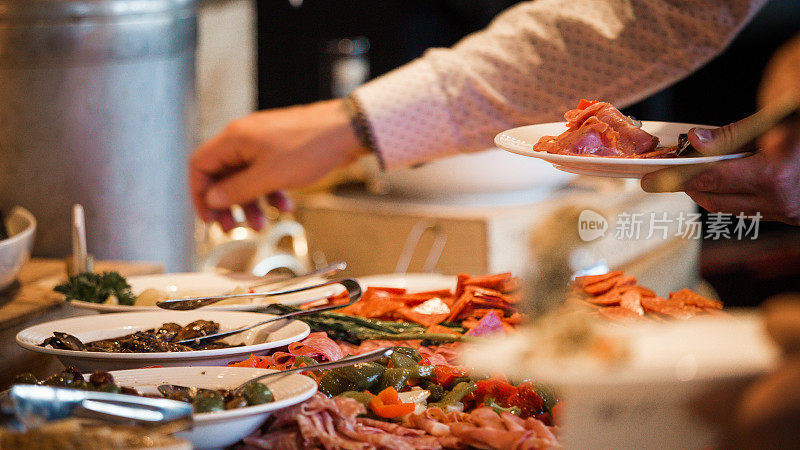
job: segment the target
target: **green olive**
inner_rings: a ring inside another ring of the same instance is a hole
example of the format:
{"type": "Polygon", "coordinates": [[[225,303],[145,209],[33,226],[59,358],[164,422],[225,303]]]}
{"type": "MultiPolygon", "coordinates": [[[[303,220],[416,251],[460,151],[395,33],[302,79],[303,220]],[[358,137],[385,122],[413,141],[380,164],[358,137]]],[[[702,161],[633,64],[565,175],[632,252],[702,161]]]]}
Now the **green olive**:
{"type": "Polygon", "coordinates": [[[408,347],[397,346],[393,348],[393,354],[391,355],[396,355],[401,354],[410,358],[416,363],[419,363],[422,359],[422,357],[418,350],[408,347]]]}
{"type": "Polygon", "coordinates": [[[272,402],[274,399],[272,393],[266,385],[258,382],[253,382],[245,386],[242,390],[242,395],[250,406],[272,402]]]}
{"type": "Polygon", "coordinates": [[[349,386],[348,390],[363,391],[378,383],[386,368],[382,365],[370,362],[366,362],[334,369],[337,375],[348,382],[349,386]]]}
{"type": "Polygon", "coordinates": [[[350,390],[355,390],[350,381],[343,377],[339,371],[335,369],[332,369],[319,380],[319,390],[324,394],[328,396],[335,396],[343,392],[350,390]]]}
{"type": "Polygon", "coordinates": [[[373,396],[368,393],[364,392],[352,391],[347,391],[338,395],[341,397],[345,397],[353,399],[366,406],[369,406],[373,396]]]}
{"type": "Polygon", "coordinates": [[[195,413],[203,413],[224,410],[224,400],[221,394],[214,390],[204,389],[200,389],[197,393],[192,403],[195,413]]]}
{"type": "Polygon", "coordinates": [[[236,396],[227,401],[224,406],[225,410],[242,408],[248,406],[248,402],[244,397],[240,396],[236,396]]]}
{"type": "Polygon", "coordinates": [[[12,384],[37,384],[38,382],[37,378],[31,373],[23,373],[15,376],[13,380],[12,384]]]}
{"type": "Polygon", "coordinates": [[[74,380],[72,374],[63,373],[59,373],[51,376],[44,380],[42,384],[49,386],[60,387],[72,387],[74,380]]]}
{"type": "Polygon", "coordinates": [[[166,396],[167,399],[191,403],[193,400],[191,394],[188,390],[183,391],[179,391],[170,393],[166,396]]]}
{"type": "Polygon", "coordinates": [[[120,387],[113,383],[104,383],[96,387],[93,389],[99,392],[116,393],[120,393],[120,387]]]}
{"type": "Polygon", "coordinates": [[[89,384],[83,378],[79,378],[79,379],[74,380],[71,386],[73,388],[81,390],[89,390],[89,384]]]}

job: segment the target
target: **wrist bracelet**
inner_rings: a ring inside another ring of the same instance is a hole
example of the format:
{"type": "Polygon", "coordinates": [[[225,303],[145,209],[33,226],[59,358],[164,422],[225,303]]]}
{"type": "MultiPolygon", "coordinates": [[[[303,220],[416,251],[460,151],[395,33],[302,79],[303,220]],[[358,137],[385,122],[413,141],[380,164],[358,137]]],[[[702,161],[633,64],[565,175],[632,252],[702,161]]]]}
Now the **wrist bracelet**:
{"type": "Polygon", "coordinates": [[[357,139],[362,146],[377,156],[381,170],[385,170],[385,166],[381,155],[375,142],[371,127],[362,110],[357,99],[352,94],[345,99],[345,105],[350,115],[351,125],[353,131],[357,139]]]}

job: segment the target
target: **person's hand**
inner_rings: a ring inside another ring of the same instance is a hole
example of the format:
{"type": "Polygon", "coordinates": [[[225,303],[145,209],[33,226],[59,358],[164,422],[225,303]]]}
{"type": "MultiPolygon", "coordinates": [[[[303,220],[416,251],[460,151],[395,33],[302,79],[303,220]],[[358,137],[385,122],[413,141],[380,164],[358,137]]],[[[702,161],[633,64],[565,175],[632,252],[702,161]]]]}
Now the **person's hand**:
{"type": "MultiPolygon", "coordinates": [[[[683,185],[683,189],[698,205],[711,212],[720,212],[753,216],[760,214],[764,220],[780,221],[800,226],[800,141],[796,141],[791,151],[781,150],[784,154],[778,159],[770,159],[764,154],[759,152],[753,156],[714,163],[707,170],[692,178],[683,185]]],[[[698,151],[703,152],[705,145],[717,139],[724,139],[727,127],[710,130],[700,129],[689,133],[689,139],[698,151]]],[[[643,177],[641,184],[643,189],[648,192],[655,192],[656,179],[662,174],[655,172],[643,177]]]]}
{"type": "Polygon", "coordinates": [[[264,219],[256,200],[268,193],[268,201],[280,209],[291,209],[290,203],[279,190],[304,186],[318,180],[333,169],[351,162],[364,152],[351,128],[350,118],[342,100],[332,100],[312,104],[257,112],[233,121],[219,134],[198,148],[191,157],[189,167],[189,185],[194,207],[205,222],[218,221],[226,231],[235,225],[229,208],[236,204],[243,206],[248,223],[256,229],[262,228],[264,219]]]}
{"type": "MultiPolygon", "coordinates": [[[[683,189],[693,200],[708,211],[755,216],[758,212],[764,219],[780,221],[800,226],[800,124],[796,119],[779,125],[760,137],[757,142],[759,151],[755,156],[716,163],[684,184],[683,189]]],[[[759,91],[759,105],[763,106],[780,100],[787,95],[792,95],[800,100],[800,35],[780,49],[775,55],[765,71],[759,91]]],[[[733,138],[738,132],[738,122],[720,128],[710,129],[692,129],[688,134],[689,140],[695,149],[702,153],[733,138]]],[[[656,192],[657,180],[671,168],[646,175],[640,183],[646,192],[656,192]]]]}

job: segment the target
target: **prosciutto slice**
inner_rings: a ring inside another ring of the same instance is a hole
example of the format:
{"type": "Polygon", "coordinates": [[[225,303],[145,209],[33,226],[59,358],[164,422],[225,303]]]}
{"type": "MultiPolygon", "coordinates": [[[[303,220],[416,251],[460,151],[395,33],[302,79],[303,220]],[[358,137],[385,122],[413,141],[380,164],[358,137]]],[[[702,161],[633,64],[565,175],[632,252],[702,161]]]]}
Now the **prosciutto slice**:
{"type": "Polygon", "coordinates": [[[631,119],[623,114],[609,103],[603,102],[581,100],[577,108],[566,112],[564,116],[567,121],[568,130],[558,136],[544,136],[533,146],[534,150],[558,154],[615,157],[645,157],[662,153],[654,152],[659,142],[658,138],[644,131],[631,119]]]}
{"type": "Polygon", "coordinates": [[[435,450],[443,447],[439,437],[426,434],[423,430],[407,427],[397,424],[375,420],[358,416],[366,413],[366,407],[352,399],[340,397],[328,398],[318,392],[314,397],[301,404],[278,411],[274,414],[275,420],[262,432],[257,431],[243,440],[248,449],[281,449],[316,448],[359,450],[386,449],[407,450],[426,449],[435,450]]]}

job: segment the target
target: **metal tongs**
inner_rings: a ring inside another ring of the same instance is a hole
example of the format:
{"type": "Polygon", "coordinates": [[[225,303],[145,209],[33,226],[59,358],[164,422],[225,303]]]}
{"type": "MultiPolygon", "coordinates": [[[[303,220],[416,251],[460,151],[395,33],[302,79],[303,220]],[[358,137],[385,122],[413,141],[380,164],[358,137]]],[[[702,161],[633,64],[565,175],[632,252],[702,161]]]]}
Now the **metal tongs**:
{"type": "MultiPolygon", "coordinates": [[[[715,148],[705,151],[702,156],[721,156],[741,151],[741,148],[776,126],[789,119],[796,116],[800,105],[797,98],[792,95],[787,95],[779,100],[765,106],[752,115],[745,118],[736,123],[736,133],[731,135],[726,145],[720,145],[715,148]]],[[[679,166],[661,170],[655,181],[653,189],[647,190],[651,192],[673,192],[680,191],[686,182],[708,168],[709,163],[689,166],[679,166]]],[[[680,156],[689,156],[684,153],[694,150],[692,146],[688,144],[688,139],[680,139],[676,154],[680,156]]]]}
{"type": "MultiPolygon", "coordinates": [[[[283,291],[268,293],[270,295],[280,295],[293,292],[297,292],[327,285],[339,284],[345,287],[348,293],[349,301],[343,304],[333,304],[305,310],[300,310],[277,316],[240,328],[232,330],[184,340],[177,341],[174,343],[195,347],[222,339],[251,329],[260,326],[270,323],[337,309],[340,309],[353,304],[361,298],[362,290],[360,285],[355,279],[347,279],[333,280],[317,285],[289,291],[283,291]]],[[[195,299],[188,299],[190,303],[195,299]]],[[[245,294],[251,296],[254,294],[245,294]]]]}
{"type": "Polygon", "coordinates": [[[193,408],[191,404],[174,400],[62,388],[48,386],[19,384],[14,386],[6,392],[0,404],[4,416],[14,417],[24,428],[35,428],[46,422],[71,417],[97,419],[109,422],[139,425],[163,425],[170,424],[172,432],[192,427],[193,408]]]}

